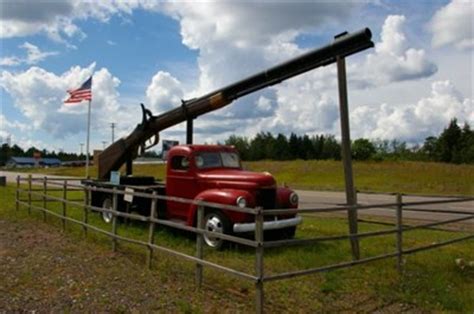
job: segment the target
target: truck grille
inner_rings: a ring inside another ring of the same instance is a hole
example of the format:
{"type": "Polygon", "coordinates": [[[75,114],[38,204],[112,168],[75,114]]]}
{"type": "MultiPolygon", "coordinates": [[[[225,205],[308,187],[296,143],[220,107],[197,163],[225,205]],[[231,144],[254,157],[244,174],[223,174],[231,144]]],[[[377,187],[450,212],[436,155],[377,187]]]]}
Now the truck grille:
{"type": "Polygon", "coordinates": [[[265,209],[274,209],[276,205],[276,190],[274,189],[261,189],[256,192],[256,206],[262,207],[265,209]]]}

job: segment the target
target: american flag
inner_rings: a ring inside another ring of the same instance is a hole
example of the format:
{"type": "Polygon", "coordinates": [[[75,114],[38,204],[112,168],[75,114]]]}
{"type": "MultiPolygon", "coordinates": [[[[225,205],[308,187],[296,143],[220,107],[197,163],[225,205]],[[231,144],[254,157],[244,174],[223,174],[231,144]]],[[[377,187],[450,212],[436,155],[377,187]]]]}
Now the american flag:
{"type": "Polygon", "coordinates": [[[82,101],[83,100],[89,100],[89,102],[92,98],[91,86],[92,84],[92,76],[82,84],[80,88],[73,90],[66,91],[70,94],[68,99],[63,102],[67,103],[78,103],[82,101]]]}

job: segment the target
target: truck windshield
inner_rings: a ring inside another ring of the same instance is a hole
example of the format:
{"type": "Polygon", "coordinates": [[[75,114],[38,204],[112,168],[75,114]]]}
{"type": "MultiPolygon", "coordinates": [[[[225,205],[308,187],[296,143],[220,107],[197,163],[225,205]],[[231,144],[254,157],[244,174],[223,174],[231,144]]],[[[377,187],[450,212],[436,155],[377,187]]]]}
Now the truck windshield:
{"type": "Polygon", "coordinates": [[[206,168],[216,168],[221,167],[236,168],[240,168],[240,161],[239,157],[236,153],[226,152],[204,152],[198,154],[195,158],[196,166],[201,169],[206,168]]]}

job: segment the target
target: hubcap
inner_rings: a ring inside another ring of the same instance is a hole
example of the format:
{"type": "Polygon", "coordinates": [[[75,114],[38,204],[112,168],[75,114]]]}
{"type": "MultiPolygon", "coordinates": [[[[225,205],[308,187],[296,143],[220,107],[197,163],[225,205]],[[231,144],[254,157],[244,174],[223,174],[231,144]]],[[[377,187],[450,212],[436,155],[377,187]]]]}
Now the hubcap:
{"type": "MultiPolygon", "coordinates": [[[[223,233],[223,224],[221,220],[218,216],[212,214],[207,217],[205,227],[208,232],[223,233]]],[[[222,239],[206,235],[204,235],[204,239],[207,245],[211,247],[218,247],[222,244],[222,239]]]]}
{"type": "MultiPolygon", "coordinates": [[[[102,218],[105,223],[111,223],[111,222],[113,218],[113,214],[111,213],[106,212],[102,212],[102,218]]],[[[105,209],[112,209],[112,201],[108,198],[104,200],[103,203],[102,207],[105,209]]]]}

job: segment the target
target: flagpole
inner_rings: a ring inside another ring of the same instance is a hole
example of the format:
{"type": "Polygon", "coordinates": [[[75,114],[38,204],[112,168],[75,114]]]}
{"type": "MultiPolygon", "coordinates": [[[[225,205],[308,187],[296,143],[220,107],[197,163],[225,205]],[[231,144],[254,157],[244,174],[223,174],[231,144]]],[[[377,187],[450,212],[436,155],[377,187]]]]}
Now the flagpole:
{"type": "Polygon", "coordinates": [[[89,149],[90,131],[90,126],[91,108],[91,101],[89,98],[88,105],[88,110],[87,127],[87,131],[86,150],[86,178],[89,178],[89,149]]]}

